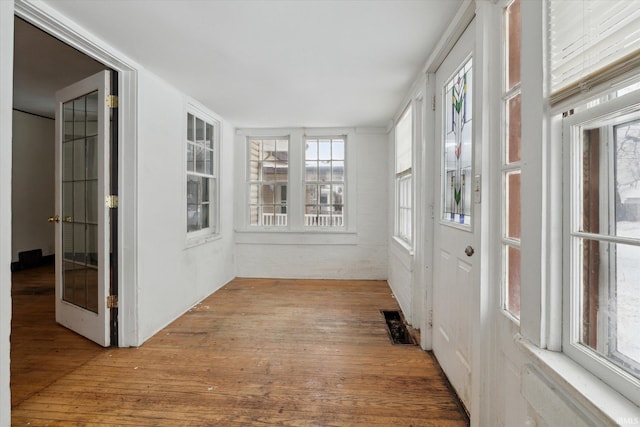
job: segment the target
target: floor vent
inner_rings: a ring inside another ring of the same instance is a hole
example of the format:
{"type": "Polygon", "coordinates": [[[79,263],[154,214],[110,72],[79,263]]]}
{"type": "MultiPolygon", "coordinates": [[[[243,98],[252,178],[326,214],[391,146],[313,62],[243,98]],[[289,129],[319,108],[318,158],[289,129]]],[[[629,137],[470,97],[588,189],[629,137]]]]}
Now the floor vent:
{"type": "Polygon", "coordinates": [[[391,311],[381,310],[381,312],[384,316],[390,338],[393,344],[398,344],[415,345],[414,339],[408,330],[404,322],[404,318],[400,312],[396,310],[391,311]]]}

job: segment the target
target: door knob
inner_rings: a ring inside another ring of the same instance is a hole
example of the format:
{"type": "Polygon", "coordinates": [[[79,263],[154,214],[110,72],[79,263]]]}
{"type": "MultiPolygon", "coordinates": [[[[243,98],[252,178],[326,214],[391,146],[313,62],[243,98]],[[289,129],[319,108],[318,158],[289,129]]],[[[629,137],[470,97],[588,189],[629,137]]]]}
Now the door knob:
{"type": "Polygon", "coordinates": [[[469,257],[470,257],[474,254],[474,250],[472,246],[468,245],[465,250],[465,254],[469,257]]]}
{"type": "Polygon", "coordinates": [[[58,223],[60,222],[60,218],[59,215],[56,215],[48,218],[48,222],[53,223],[58,223]]]}

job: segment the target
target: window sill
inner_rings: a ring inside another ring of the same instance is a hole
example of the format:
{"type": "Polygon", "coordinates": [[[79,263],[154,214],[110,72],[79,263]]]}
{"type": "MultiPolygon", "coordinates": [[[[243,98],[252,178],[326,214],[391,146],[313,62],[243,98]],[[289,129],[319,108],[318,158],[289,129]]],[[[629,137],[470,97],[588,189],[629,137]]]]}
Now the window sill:
{"type": "Polygon", "coordinates": [[[358,241],[357,232],[329,230],[297,231],[260,229],[258,230],[235,230],[235,240],[237,244],[279,245],[357,245],[358,241]]]}
{"type": "Polygon", "coordinates": [[[413,256],[414,255],[414,251],[410,244],[409,244],[405,241],[394,235],[392,238],[393,241],[398,248],[405,251],[409,256],[413,256]]]}
{"type": "Polygon", "coordinates": [[[598,424],[615,426],[636,424],[640,426],[640,408],[629,401],[571,359],[563,353],[540,349],[517,333],[516,340],[518,345],[542,374],[548,378],[553,385],[561,394],[569,397],[571,402],[590,420],[596,420],[598,424]]]}
{"type": "Polygon", "coordinates": [[[214,234],[204,234],[192,236],[187,236],[185,244],[185,249],[187,249],[203,245],[221,239],[222,235],[219,233],[214,234]]]}

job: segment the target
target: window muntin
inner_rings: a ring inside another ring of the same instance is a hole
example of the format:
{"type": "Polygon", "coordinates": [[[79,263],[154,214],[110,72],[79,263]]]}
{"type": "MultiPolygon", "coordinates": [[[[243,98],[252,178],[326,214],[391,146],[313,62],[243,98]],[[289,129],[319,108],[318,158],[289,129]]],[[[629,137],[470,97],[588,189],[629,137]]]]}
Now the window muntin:
{"type": "Polygon", "coordinates": [[[288,223],[288,190],[289,168],[289,140],[286,136],[276,138],[248,138],[249,158],[248,162],[249,222],[251,226],[278,227],[286,227],[288,223]]]}
{"type": "Polygon", "coordinates": [[[504,31],[504,73],[503,96],[503,112],[504,122],[502,144],[502,240],[502,258],[503,272],[502,276],[503,308],[515,318],[520,318],[521,270],[521,159],[521,63],[520,57],[521,45],[521,23],[520,0],[516,0],[508,4],[503,13],[504,31]]]}
{"type": "Polygon", "coordinates": [[[568,183],[564,197],[568,204],[565,228],[567,249],[565,265],[566,271],[566,331],[563,341],[564,351],[629,398],[639,404],[640,386],[640,315],[637,308],[640,304],[640,290],[637,279],[640,275],[640,217],[636,202],[640,200],[640,98],[637,93],[613,101],[615,94],[598,106],[565,119],[565,146],[568,151],[566,158],[565,179],[568,183]]]}
{"type": "Polygon", "coordinates": [[[191,113],[187,113],[187,122],[186,160],[187,212],[187,232],[190,233],[207,230],[215,234],[216,230],[215,223],[215,197],[217,186],[217,170],[215,153],[217,142],[217,123],[205,120],[191,113]]]}
{"type": "Polygon", "coordinates": [[[412,177],[413,141],[413,119],[412,106],[409,105],[399,119],[395,129],[395,188],[396,192],[395,221],[395,236],[408,244],[412,244],[412,230],[413,226],[412,207],[413,194],[412,177]]]}
{"type": "Polygon", "coordinates": [[[304,203],[304,227],[344,227],[345,185],[345,153],[346,137],[342,137],[312,138],[308,137],[304,138],[305,146],[304,203]]]}

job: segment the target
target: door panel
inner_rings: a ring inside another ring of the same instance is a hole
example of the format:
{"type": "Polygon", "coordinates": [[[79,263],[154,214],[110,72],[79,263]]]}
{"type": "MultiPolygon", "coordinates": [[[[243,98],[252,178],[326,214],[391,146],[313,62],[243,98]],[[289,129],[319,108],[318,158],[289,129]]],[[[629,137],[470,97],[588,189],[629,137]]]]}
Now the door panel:
{"type": "Polygon", "coordinates": [[[434,261],[433,325],[433,352],[465,406],[470,409],[472,375],[471,371],[472,353],[472,314],[476,312],[473,299],[474,287],[479,286],[479,240],[480,210],[473,200],[471,188],[476,167],[481,162],[473,145],[473,71],[474,21],[470,24],[436,73],[436,157],[434,170],[438,174],[433,181],[441,184],[435,198],[438,215],[434,227],[434,253],[438,254],[434,261]],[[469,255],[465,251],[469,246],[474,252],[469,255]]]}
{"type": "Polygon", "coordinates": [[[105,306],[109,287],[109,216],[105,203],[109,182],[109,151],[108,142],[109,118],[106,103],[110,79],[109,73],[104,71],[56,92],[56,215],[57,219],[56,230],[56,322],[104,346],[109,346],[109,312],[105,306]]]}

